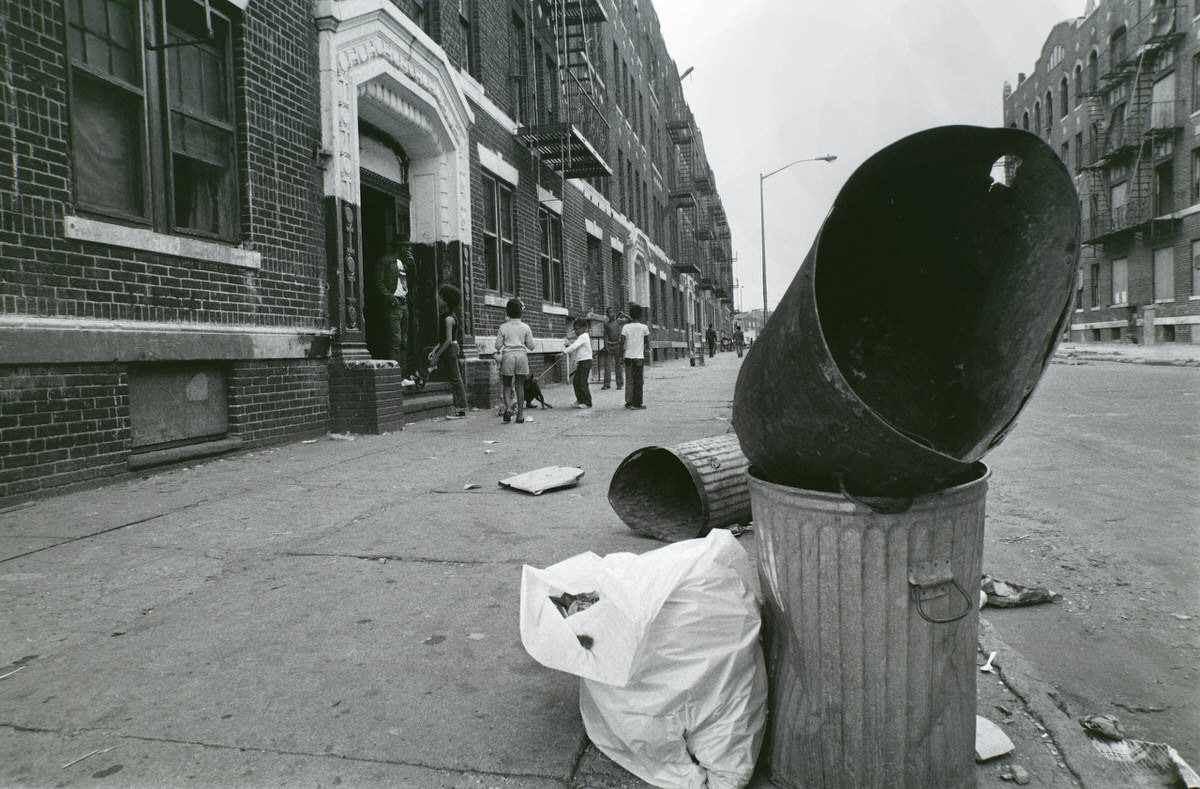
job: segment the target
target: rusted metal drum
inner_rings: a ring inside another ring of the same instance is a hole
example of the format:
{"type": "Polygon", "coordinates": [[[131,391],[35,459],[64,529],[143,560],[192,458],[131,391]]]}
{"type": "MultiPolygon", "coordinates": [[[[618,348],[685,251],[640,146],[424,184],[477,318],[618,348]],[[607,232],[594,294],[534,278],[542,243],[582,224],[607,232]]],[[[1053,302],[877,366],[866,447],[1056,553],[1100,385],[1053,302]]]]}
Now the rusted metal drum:
{"type": "Polygon", "coordinates": [[[747,478],[754,511],[759,572],[764,595],[764,631],[769,690],[767,731],[760,760],[774,786],[790,789],[856,789],[860,787],[954,788],[975,786],[974,740],[979,580],[981,576],[985,501],[989,471],[976,462],[966,483],[912,499],[865,502],[834,493],[785,487],[761,480],[752,468],[747,478]]]}
{"type": "Polygon", "coordinates": [[[973,462],[1002,439],[1037,384],[1066,325],[1076,276],[1080,222],[1077,196],[1070,175],[1054,151],[1036,136],[1022,130],[952,126],[919,132],[888,146],[867,160],[844,185],[800,270],[743,361],[735,391],[733,423],[747,457],[767,481],[814,490],[847,490],[857,495],[909,496],[940,489],[970,477],[973,462]],[[1007,186],[991,181],[992,165],[1006,156],[1018,165],[1007,186]]]}
{"type": "Polygon", "coordinates": [[[608,493],[609,502],[618,516],[635,532],[669,542],[705,536],[713,528],[748,523],[751,519],[749,492],[745,477],[748,465],[735,434],[730,433],[691,441],[669,448],[651,446],[637,450],[624,459],[613,474],[608,493]]]}

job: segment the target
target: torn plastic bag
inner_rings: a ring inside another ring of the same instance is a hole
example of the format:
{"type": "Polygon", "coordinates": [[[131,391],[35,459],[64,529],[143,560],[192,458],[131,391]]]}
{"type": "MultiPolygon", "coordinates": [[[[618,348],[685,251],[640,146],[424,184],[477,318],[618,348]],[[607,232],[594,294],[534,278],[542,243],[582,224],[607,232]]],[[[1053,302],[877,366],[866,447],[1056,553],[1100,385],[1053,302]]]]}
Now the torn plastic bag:
{"type": "Polygon", "coordinates": [[[742,546],[725,529],[715,529],[704,538],[681,541],[641,555],[617,553],[602,557],[587,552],[545,569],[523,567],[520,615],[521,639],[528,653],[544,666],[581,676],[580,709],[590,740],[611,759],[655,787],[733,789],[748,785],[762,741],[767,683],[759,639],[761,597],[757,577],[742,546]],[[549,598],[596,592],[597,602],[568,616],[549,598]]]}

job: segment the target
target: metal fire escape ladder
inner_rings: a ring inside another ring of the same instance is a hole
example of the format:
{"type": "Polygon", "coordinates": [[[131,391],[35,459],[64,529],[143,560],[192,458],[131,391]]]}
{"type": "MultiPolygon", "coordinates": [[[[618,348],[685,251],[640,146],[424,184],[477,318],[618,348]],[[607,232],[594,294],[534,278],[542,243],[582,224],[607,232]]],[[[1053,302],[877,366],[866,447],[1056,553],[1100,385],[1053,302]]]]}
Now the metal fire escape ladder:
{"type": "Polygon", "coordinates": [[[598,0],[534,0],[548,12],[550,31],[554,39],[557,76],[558,114],[552,120],[539,119],[539,125],[520,128],[517,133],[529,148],[565,179],[610,176],[611,171],[601,152],[607,150],[608,124],[601,107],[602,99],[598,76],[591,55],[587,24],[607,22],[607,17],[598,0]]]}

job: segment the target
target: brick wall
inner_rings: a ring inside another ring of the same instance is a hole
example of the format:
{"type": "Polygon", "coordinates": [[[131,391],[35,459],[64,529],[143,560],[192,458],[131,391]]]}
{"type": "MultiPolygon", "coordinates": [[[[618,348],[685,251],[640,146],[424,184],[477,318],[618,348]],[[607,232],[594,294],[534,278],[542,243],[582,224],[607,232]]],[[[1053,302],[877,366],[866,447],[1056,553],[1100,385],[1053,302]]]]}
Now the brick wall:
{"type": "Polygon", "coordinates": [[[322,433],[329,429],[329,379],[328,366],[324,361],[266,360],[234,362],[228,380],[229,433],[242,438],[245,446],[256,446],[303,435],[322,433]]]}
{"type": "Polygon", "coordinates": [[[64,238],[63,217],[75,213],[71,184],[72,160],[63,3],[40,0],[10,1],[0,42],[0,55],[10,70],[0,109],[0,253],[7,274],[0,282],[0,314],[308,327],[326,327],[319,171],[313,156],[319,137],[318,84],[314,30],[308,1],[286,0],[250,4],[235,39],[241,192],[242,244],[263,254],[260,271],[64,238]]]}
{"type": "Polygon", "coordinates": [[[124,370],[116,365],[57,365],[52,367],[0,366],[0,498],[34,493],[43,489],[84,482],[124,470],[129,430],[129,401],[124,370]]]}

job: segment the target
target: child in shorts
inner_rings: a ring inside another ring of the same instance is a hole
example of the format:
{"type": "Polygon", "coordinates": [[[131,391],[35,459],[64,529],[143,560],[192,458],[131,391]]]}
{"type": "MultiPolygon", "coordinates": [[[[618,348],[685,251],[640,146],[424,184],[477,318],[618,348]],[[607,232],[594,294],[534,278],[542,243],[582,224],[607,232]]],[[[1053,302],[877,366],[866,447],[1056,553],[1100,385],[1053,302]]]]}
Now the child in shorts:
{"type": "Polygon", "coordinates": [[[515,408],[517,423],[524,423],[524,380],[530,373],[528,355],[535,347],[531,328],[521,320],[523,305],[519,299],[513,298],[508,301],[506,307],[507,320],[500,325],[495,342],[495,354],[499,362],[504,406],[503,422],[510,422],[515,408]]]}

